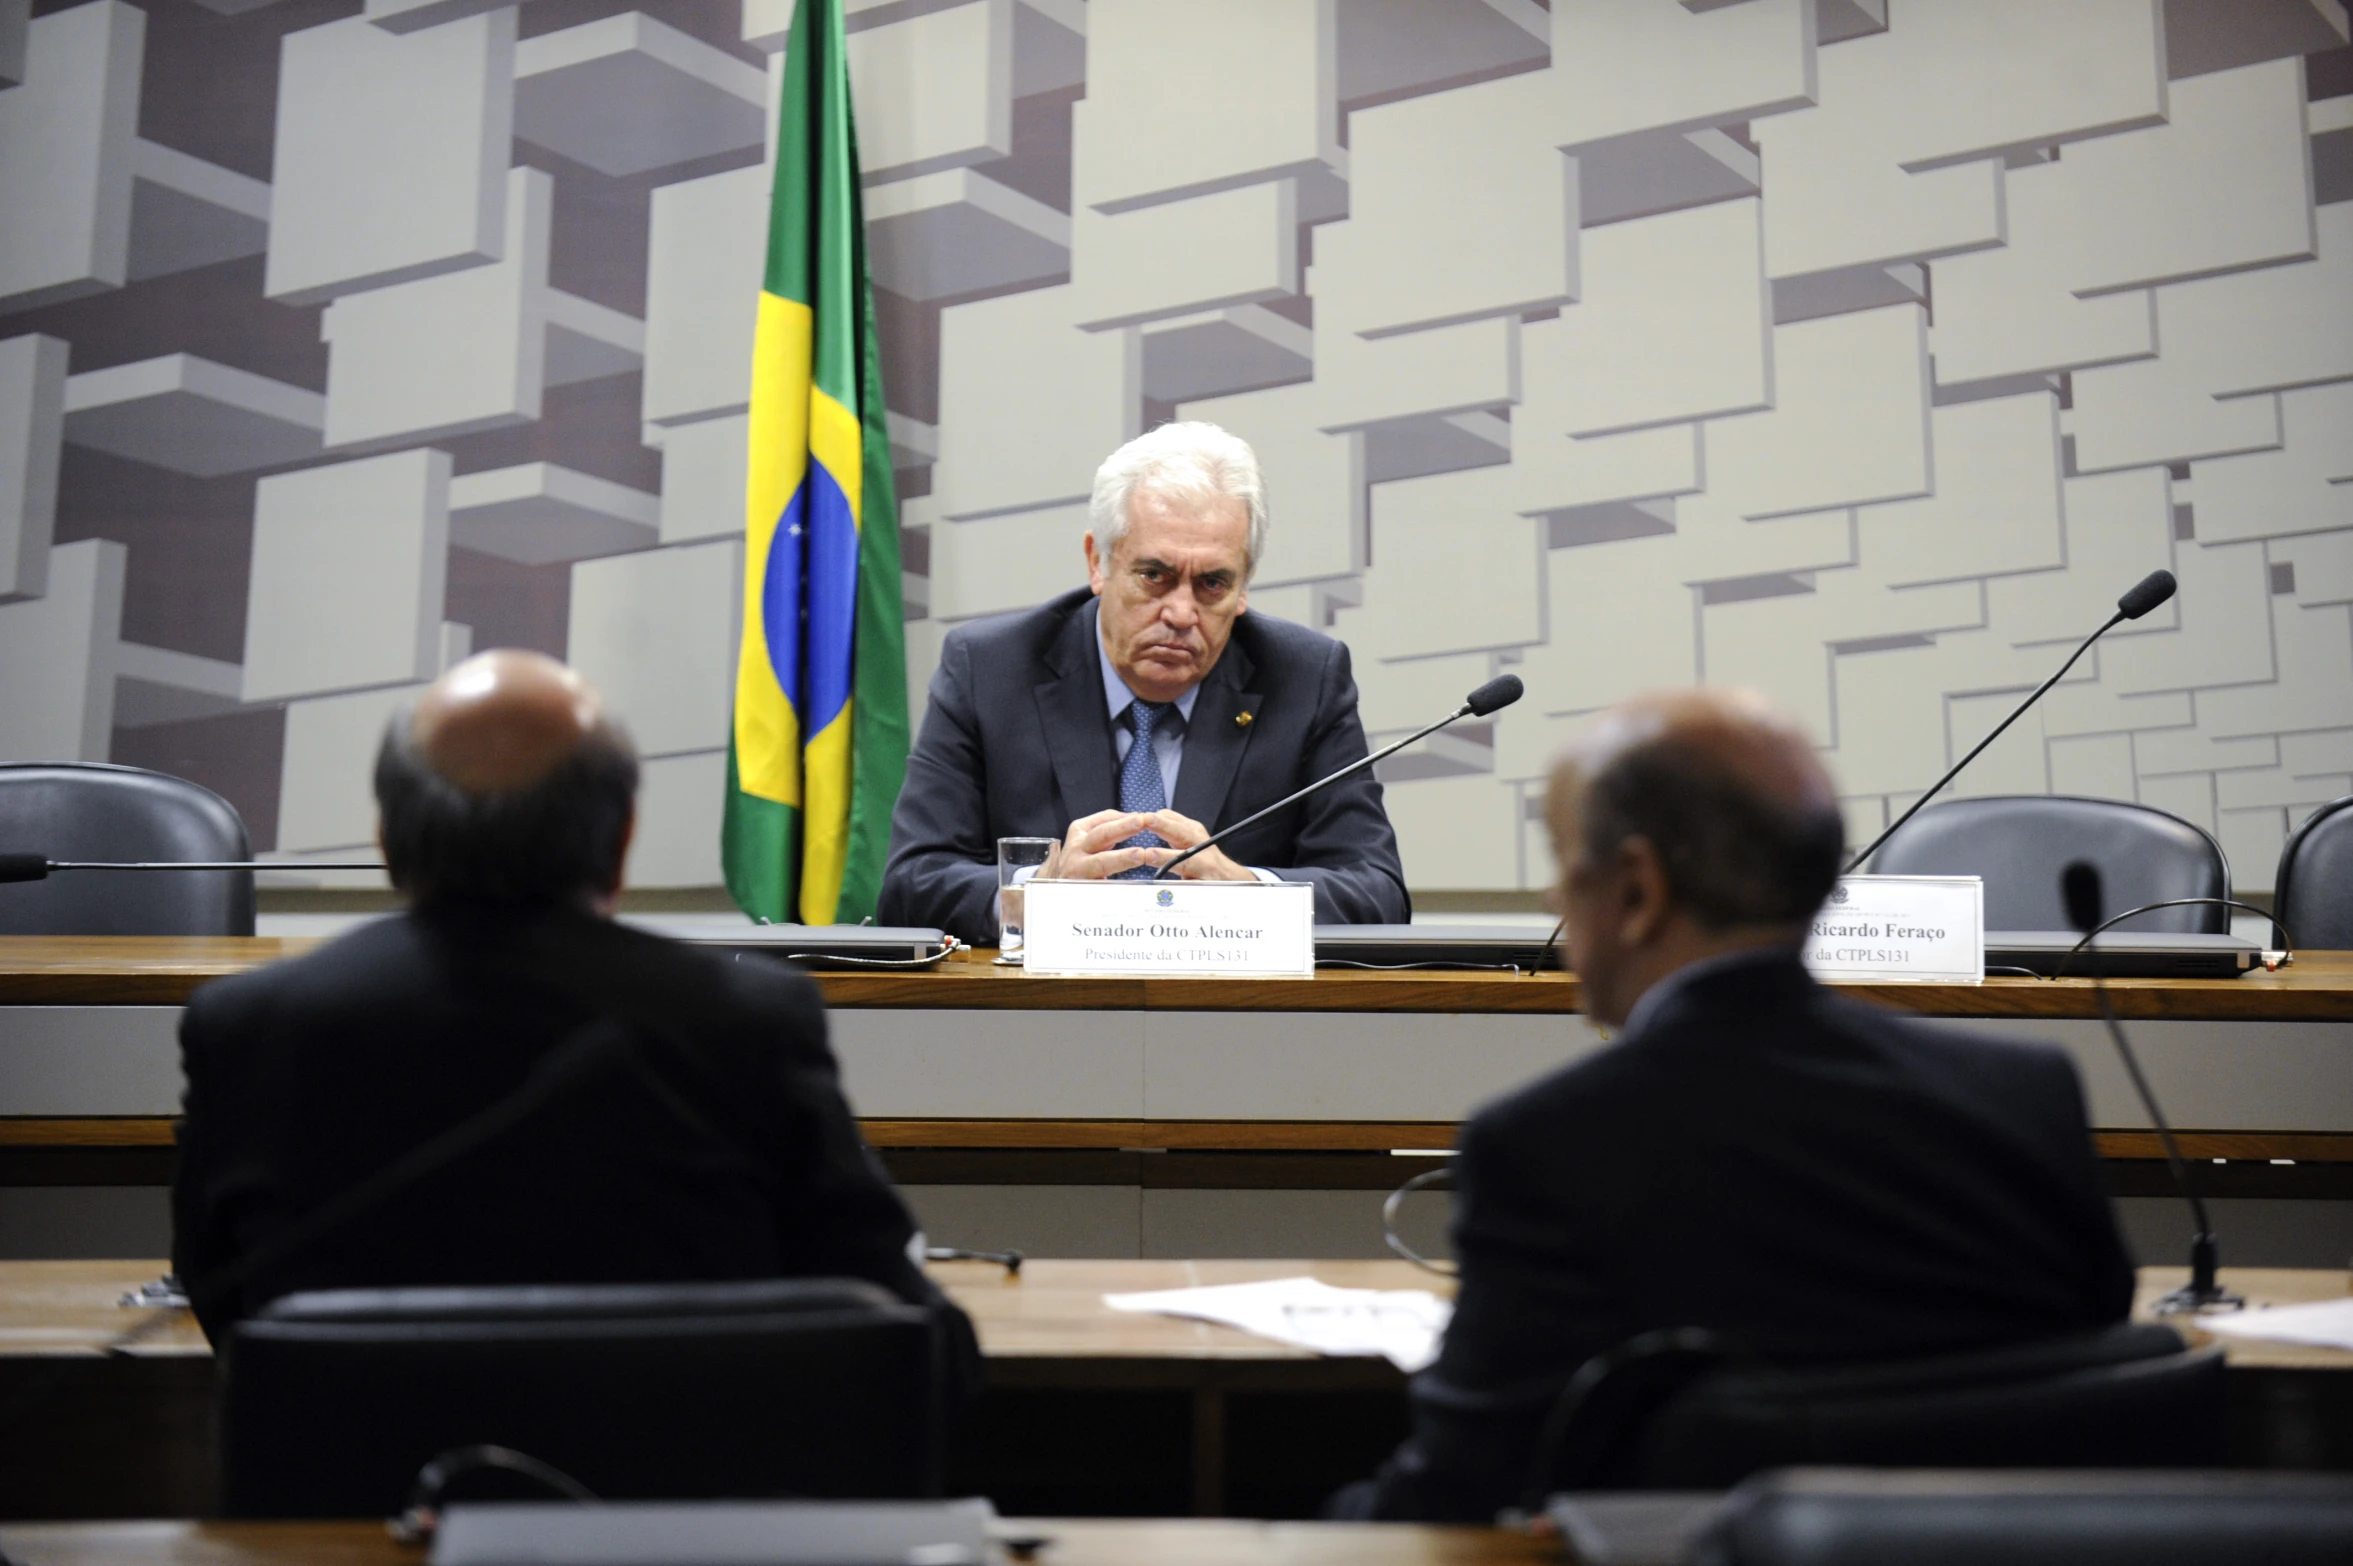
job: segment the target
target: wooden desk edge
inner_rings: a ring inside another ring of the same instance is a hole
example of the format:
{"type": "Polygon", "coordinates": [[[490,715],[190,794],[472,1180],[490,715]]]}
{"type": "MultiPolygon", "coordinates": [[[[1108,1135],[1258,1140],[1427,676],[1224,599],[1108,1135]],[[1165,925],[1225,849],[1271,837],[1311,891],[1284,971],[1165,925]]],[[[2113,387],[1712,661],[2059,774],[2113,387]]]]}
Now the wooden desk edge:
{"type": "MultiPolygon", "coordinates": [[[[1327,970],[1310,979],[1044,979],[990,965],[982,952],[913,973],[819,972],[815,978],[829,1006],[846,1009],[1359,1012],[1572,1015],[1582,1010],[1581,988],[1574,976],[1555,972],[1494,975],[1438,971],[1379,973],[1327,970]]],[[[317,941],[289,938],[0,937],[0,1005],[178,1005],[205,982],[310,949],[317,941]]],[[[2109,988],[2120,1016],[2137,1020],[2278,1021],[2353,1021],[2353,953],[2310,953],[2284,973],[2223,980],[2115,980],[2109,988]]],[[[2098,1015],[2089,981],[1996,978],[1977,985],[1841,985],[1842,993],[1892,1008],[1959,1018],[2088,1018],[2098,1015]]]]}
{"type": "MultiPolygon", "coordinates": [[[[859,1123],[868,1142],[876,1148],[1064,1151],[1345,1152],[1433,1151],[1453,1148],[1459,1128],[1456,1122],[971,1119],[866,1118],[859,1123]]],[[[0,1117],[0,1149],[172,1148],[176,1122],[168,1116],[0,1117]]],[[[2185,1157],[2234,1161],[2353,1163],[2353,1133],[2183,1130],[2179,1135],[2185,1157]]],[[[2107,1160],[2160,1160],[2165,1154],[2155,1131],[2118,1129],[2094,1132],[2095,1148],[2107,1160]]]]}

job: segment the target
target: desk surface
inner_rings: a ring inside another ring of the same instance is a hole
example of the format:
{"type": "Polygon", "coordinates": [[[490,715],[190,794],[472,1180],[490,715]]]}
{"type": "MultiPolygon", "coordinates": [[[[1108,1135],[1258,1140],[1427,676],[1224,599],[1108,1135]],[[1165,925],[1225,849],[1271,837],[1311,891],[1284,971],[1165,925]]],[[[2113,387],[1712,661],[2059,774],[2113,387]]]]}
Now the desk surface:
{"type": "MultiPolygon", "coordinates": [[[[1327,969],[1311,979],[1122,979],[1042,978],[993,965],[985,952],[963,953],[924,972],[821,972],[817,980],[830,1007],[864,1009],[1486,1013],[1568,1014],[1582,1010],[1577,978],[1559,973],[1368,972],[1327,969]]],[[[52,937],[0,936],[0,1005],[179,1005],[203,982],[303,952],[319,943],[309,938],[52,937]]],[[[2324,1021],[2353,1019],[2353,952],[2300,953],[2286,971],[2222,980],[2118,979],[2109,984],[2118,1012],[2125,1018],[2224,1021],[2324,1021]]],[[[1951,1017],[2095,1017],[2098,1013],[2090,981],[1992,978],[1979,985],[1841,985],[1843,992],[1898,1008],[1951,1017]]]]}
{"type": "MultiPolygon", "coordinates": [[[[1220,1325],[1108,1309],[1103,1294],[1242,1282],[1309,1274],[1337,1286],[1450,1290],[1451,1284],[1400,1261],[1207,1260],[1063,1260],[1033,1259],[1015,1276],[985,1262],[936,1264],[929,1270],[971,1316],[993,1372],[1025,1362],[1038,1368],[1189,1367],[1265,1365],[1271,1362],[1326,1366],[1334,1375],[1393,1379],[1380,1361],[1335,1361],[1220,1325]]],[[[162,1261],[0,1261],[0,1357],[94,1357],[127,1331],[147,1329],[120,1351],[143,1357],[204,1356],[211,1350],[188,1312],[123,1308],[120,1297],[165,1270],[162,1261]]],[[[2337,1270],[2224,1268],[2222,1280],[2258,1306],[2308,1303],[2353,1294],[2353,1275],[2337,1270]]],[[[2353,1370],[2353,1352],[2229,1338],[2221,1340],[2233,1366],[2253,1369],[2353,1370]]],[[[2155,1301],[2187,1277],[2182,1268],[2143,1268],[2134,1313],[2146,1319],[2155,1301]]],[[[2177,1318],[2199,1342],[2209,1340],[2177,1318]]]]}
{"type": "MultiPolygon", "coordinates": [[[[1156,1519],[1022,1519],[1018,1526],[1051,1536],[1055,1543],[1039,1558],[1047,1566],[1344,1566],[1477,1566],[1481,1563],[1559,1561],[1557,1546],[1527,1536],[1487,1529],[1156,1519]]],[[[378,1522],[218,1523],[172,1522],[21,1524],[0,1526],[0,1550],[29,1566],[384,1566],[421,1566],[425,1554],[393,1543],[378,1522]]]]}

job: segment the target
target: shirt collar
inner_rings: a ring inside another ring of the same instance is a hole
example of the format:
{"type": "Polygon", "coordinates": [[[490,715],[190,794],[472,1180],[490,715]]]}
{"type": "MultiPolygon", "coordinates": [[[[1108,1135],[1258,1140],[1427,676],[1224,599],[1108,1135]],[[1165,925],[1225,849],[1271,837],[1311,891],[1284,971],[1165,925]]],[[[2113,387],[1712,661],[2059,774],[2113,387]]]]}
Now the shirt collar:
{"type": "MultiPolygon", "coordinates": [[[[1134,701],[1139,699],[1119,674],[1103,643],[1099,621],[1099,599],[1089,603],[1090,636],[1099,656],[1108,715],[1116,723],[1134,701]]],[[[1199,690],[1198,682],[1173,703],[1180,715],[1188,724],[1199,690]]]]}
{"type": "Polygon", "coordinates": [[[1735,951],[1692,962],[1662,978],[1642,994],[1631,1009],[1621,1032],[1621,1037],[1632,1037],[1673,998],[1695,983],[1718,974],[1752,965],[1785,964],[1793,955],[1788,948],[1776,946],[1735,951]]]}

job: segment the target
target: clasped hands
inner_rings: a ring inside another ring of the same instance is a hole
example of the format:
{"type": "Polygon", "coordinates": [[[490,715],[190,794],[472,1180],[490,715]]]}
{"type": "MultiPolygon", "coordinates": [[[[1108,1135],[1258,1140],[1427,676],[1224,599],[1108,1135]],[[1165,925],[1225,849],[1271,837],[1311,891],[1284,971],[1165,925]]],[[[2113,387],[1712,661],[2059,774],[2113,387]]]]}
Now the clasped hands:
{"type": "MultiPolygon", "coordinates": [[[[1140,813],[1106,809],[1070,823],[1061,847],[1044,874],[1065,879],[1108,878],[1139,867],[1156,869],[1212,835],[1202,824],[1172,810],[1140,813]],[[1149,831],[1165,841],[1167,847],[1120,847],[1125,840],[1149,831]]],[[[1214,847],[1185,861],[1176,871],[1177,878],[1238,881],[1256,880],[1253,873],[1214,847]]]]}

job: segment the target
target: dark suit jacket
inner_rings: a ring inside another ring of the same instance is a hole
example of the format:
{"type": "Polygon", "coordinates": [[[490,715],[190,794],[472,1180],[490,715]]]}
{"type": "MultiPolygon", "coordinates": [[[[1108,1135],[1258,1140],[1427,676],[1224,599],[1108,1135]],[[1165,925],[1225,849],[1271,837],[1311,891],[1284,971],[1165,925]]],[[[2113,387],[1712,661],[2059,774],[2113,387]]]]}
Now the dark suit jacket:
{"type": "MultiPolygon", "coordinates": [[[[1087,590],[1080,588],[1033,610],[961,626],[947,636],[897,807],[878,913],[883,923],[939,927],[976,944],[995,944],[996,839],[1008,836],[1061,837],[1073,820],[1118,805],[1116,752],[1087,590]]],[[[1245,612],[1194,702],[1171,808],[1218,831],[1367,753],[1347,648],[1329,637],[1277,618],[1245,612]]],[[[1401,864],[1378,784],[1366,769],[1220,845],[1232,860],[1315,885],[1318,923],[1398,923],[1411,917],[1401,864]]]]}
{"type": "Polygon", "coordinates": [[[1382,1472],[1373,1506],[1384,1517],[1483,1520],[1518,1500],[1544,1411],[1582,1362],[1647,1330],[1705,1327],[1764,1357],[1795,1362],[1915,1356],[2095,1328],[2127,1314],[2134,1280],[2098,1173],[2072,1062],[2055,1048],[1956,1033],[1831,995],[1786,955],[1695,973],[1620,1042],[1482,1109],[1463,1130],[1455,1172],[1459,1301],[1439,1359],[1413,1386],[1414,1433],[1382,1472]]]}
{"type": "Polygon", "coordinates": [[[940,1311],[960,1379],[974,1366],[971,1328],[907,1255],[915,1224],[861,1139],[839,1088],[816,988],[788,965],[755,958],[731,961],[576,911],[517,912],[441,906],[376,921],[309,955],[206,985],[193,996],[180,1028],[187,1090],[175,1198],[175,1266],[212,1338],[275,1296],[301,1289],[405,1285],[723,1280],[795,1275],[859,1277],[940,1311]],[[533,1069],[601,1019],[621,1019],[609,1052],[494,1140],[248,1279],[226,1274],[337,1193],[518,1091],[533,1069]]]}

